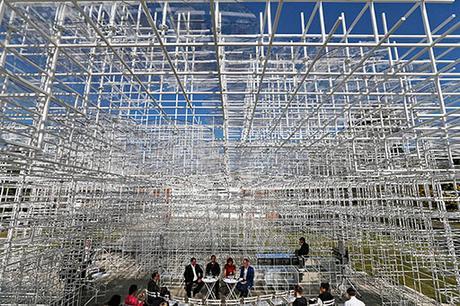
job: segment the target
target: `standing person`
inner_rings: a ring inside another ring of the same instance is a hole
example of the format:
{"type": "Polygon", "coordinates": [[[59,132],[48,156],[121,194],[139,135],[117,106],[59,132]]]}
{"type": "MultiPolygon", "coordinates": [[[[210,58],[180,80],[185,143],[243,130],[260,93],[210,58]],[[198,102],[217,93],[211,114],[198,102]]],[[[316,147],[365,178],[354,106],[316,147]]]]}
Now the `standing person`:
{"type": "Polygon", "coordinates": [[[142,301],[138,299],[141,298],[142,298],[143,294],[142,292],[139,297],[137,293],[138,289],[137,285],[134,284],[130,286],[128,291],[129,293],[126,297],[124,301],[125,305],[136,306],[143,306],[146,304],[142,301]]]}
{"type": "Polygon", "coordinates": [[[347,289],[347,294],[349,298],[349,300],[345,302],[344,306],[365,306],[365,303],[356,298],[356,290],[352,287],[351,287],[347,289]]]}
{"type": "Polygon", "coordinates": [[[190,261],[191,262],[190,264],[186,266],[184,274],[185,282],[185,288],[187,293],[187,297],[192,297],[192,289],[195,284],[196,286],[194,290],[193,288],[193,296],[195,296],[201,290],[204,285],[203,281],[202,280],[203,275],[203,271],[201,267],[197,264],[196,259],[197,258],[192,257],[190,261]]]}
{"type": "Polygon", "coordinates": [[[230,256],[227,260],[226,264],[224,266],[224,277],[227,277],[235,275],[236,271],[236,267],[232,258],[230,256]]]}
{"type": "Polygon", "coordinates": [[[254,283],[254,269],[251,265],[250,267],[250,262],[248,258],[244,258],[243,261],[243,265],[240,269],[240,274],[239,281],[236,286],[237,290],[241,292],[240,293],[241,297],[247,297],[250,289],[253,287],[254,283]]]}
{"type": "MultiPolygon", "coordinates": [[[[221,270],[219,265],[216,261],[216,256],[214,255],[211,256],[211,260],[207,265],[205,271],[206,275],[210,275],[214,277],[219,278],[219,277],[221,270]]],[[[215,295],[218,300],[219,297],[219,281],[217,281],[214,286],[215,295]]]]}
{"type": "Polygon", "coordinates": [[[303,297],[302,292],[303,294],[303,289],[299,285],[295,285],[294,288],[294,295],[295,299],[292,305],[295,306],[307,306],[308,304],[308,303],[305,297],[303,297]]]}
{"type": "Polygon", "coordinates": [[[323,303],[327,301],[335,300],[334,299],[334,298],[330,292],[330,287],[329,283],[321,283],[320,288],[320,293],[318,297],[323,303]]]}

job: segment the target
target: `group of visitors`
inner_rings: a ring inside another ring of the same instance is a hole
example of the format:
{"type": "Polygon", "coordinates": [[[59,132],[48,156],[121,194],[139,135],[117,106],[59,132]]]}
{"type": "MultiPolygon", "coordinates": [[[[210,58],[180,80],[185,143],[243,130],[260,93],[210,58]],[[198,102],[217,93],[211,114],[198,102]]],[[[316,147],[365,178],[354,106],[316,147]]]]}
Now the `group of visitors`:
{"type": "MultiPolygon", "coordinates": [[[[171,296],[169,290],[165,287],[160,287],[160,272],[154,271],[147,285],[147,290],[139,292],[138,286],[134,284],[129,287],[128,294],[124,300],[124,305],[137,306],[168,306],[168,301],[171,296]]],[[[190,264],[186,266],[184,274],[186,293],[189,298],[196,295],[204,287],[203,277],[207,276],[219,278],[221,274],[221,270],[215,255],[212,255],[209,263],[206,265],[205,272],[197,262],[196,258],[191,258],[190,264]]],[[[239,292],[241,297],[247,297],[249,290],[254,286],[254,268],[251,266],[248,258],[244,258],[239,272],[239,276],[236,288],[239,292]]],[[[223,278],[235,278],[237,269],[232,258],[230,256],[224,265],[223,278]]],[[[106,305],[111,306],[118,306],[121,302],[121,295],[114,295],[106,305]]],[[[219,298],[219,283],[217,280],[214,287],[215,298],[219,298]]]]}
{"type": "MultiPolygon", "coordinates": [[[[221,274],[221,270],[215,255],[212,255],[209,262],[206,266],[204,275],[201,266],[197,263],[196,258],[192,257],[189,265],[186,266],[184,274],[185,284],[185,288],[187,293],[187,297],[194,297],[204,287],[203,278],[205,276],[219,278],[221,274]]],[[[244,258],[241,266],[239,270],[239,274],[238,283],[236,284],[236,288],[240,293],[240,297],[247,297],[250,289],[254,286],[254,268],[251,266],[248,258],[244,258]]],[[[229,257],[224,265],[223,278],[234,278],[236,275],[236,267],[232,258],[229,257]]],[[[217,280],[213,288],[215,297],[219,298],[220,289],[219,282],[217,280]]]]}
{"type": "MultiPolygon", "coordinates": [[[[165,287],[160,287],[160,274],[158,271],[154,271],[147,285],[147,290],[139,291],[138,286],[134,284],[130,286],[128,290],[128,294],[124,300],[124,305],[135,306],[169,306],[169,302],[170,294],[169,290],[165,287]]],[[[105,305],[112,306],[119,306],[121,302],[121,295],[113,295],[109,301],[105,305]]]]}
{"type": "MultiPolygon", "coordinates": [[[[303,291],[302,287],[298,285],[294,286],[294,295],[295,299],[292,304],[294,306],[320,305],[335,305],[335,300],[334,296],[330,293],[330,287],[329,283],[321,283],[318,297],[311,299],[307,300],[303,295],[303,291]]],[[[347,296],[348,300],[345,302],[344,306],[365,306],[365,304],[361,301],[356,298],[356,291],[353,287],[349,287],[347,291],[347,296]]]]}
{"type": "MultiPolygon", "coordinates": [[[[301,286],[297,285],[294,288],[294,293],[295,299],[292,306],[320,305],[335,305],[335,300],[334,296],[330,293],[330,287],[329,283],[321,283],[318,297],[313,299],[308,300],[302,296],[303,290],[301,286]]],[[[363,302],[356,298],[356,291],[353,287],[349,287],[347,291],[347,296],[348,300],[345,302],[344,306],[362,306],[366,305],[363,302]]],[[[299,257],[299,259],[304,259],[308,257],[309,251],[309,246],[304,237],[300,237],[299,240],[300,249],[295,250],[295,254],[299,257]]],[[[300,282],[302,279],[302,272],[300,275],[300,282]]],[[[299,260],[299,263],[303,264],[301,260],[299,260]]]]}
{"type": "MultiPolygon", "coordinates": [[[[128,294],[125,298],[124,303],[124,305],[143,306],[146,304],[141,300],[144,298],[144,292],[143,292],[139,294],[137,285],[131,285],[128,290],[128,294]]],[[[117,294],[111,297],[111,299],[104,305],[111,306],[119,306],[122,300],[121,296],[117,294]]]]}
{"type": "MultiPolygon", "coordinates": [[[[201,291],[204,285],[203,277],[210,277],[217,278],[213,287],[213,293],[216,299],[219,299],[220,291],[219,279],[221,278],[221,269],[216,256],[212,255],[209,262],[206,266],[204,271],[198,263],[195,257],[192,257],[189,264],[185,267],[184,276],[186,293],[189,298],[193,297],[201,291]]],[[[165,287],[160,287],[160,272],[154,271],[147,285],[147,290],[139,293],[137,285],[131,285],[124,300],[124,305],[137,306],[169,306],[168,302],[170,297],[170,291],[165,287]]],[[[318,297],[313,299],[307,300],[303,295],[303,288],[299,285],[295,285],[293,306],[320,305],[335,305],[335,299],[331,292],[329,283],[321,283],[318,297]]],[[[254,284],[254,268],[251,266],[248,258],[244,258],[240,267],[235,289],[239,292],[240,297],[247,297],[254,284]]],[[[236,278],[237,269],[232,258],[228,257],[223,270],[222,279],[231,279],[236,278]]],[[[346,306],[364,306],[365,304],[356,298],[356,290],[351,286],[347,291],[348,300],[343,304],[346,306]]],[[[300,258],[304,259],[308,258],[309,250],[309,246],[304,237],[300,237],[299,242],[300,248],[294,252],[300,258]]],[[[107,304],[109,306],[119,306],[121,302],[121,295],[114,295],[107,304]]]]}

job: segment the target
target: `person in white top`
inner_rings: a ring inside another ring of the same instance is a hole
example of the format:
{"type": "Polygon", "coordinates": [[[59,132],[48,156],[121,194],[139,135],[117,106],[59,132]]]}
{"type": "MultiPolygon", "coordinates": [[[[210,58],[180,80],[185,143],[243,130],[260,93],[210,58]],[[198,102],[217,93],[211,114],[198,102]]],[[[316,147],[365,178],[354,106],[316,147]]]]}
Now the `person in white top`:
{"type": "Polygon", "coordinates": [[[345,302],[344,306],[365,306],[365,303],[356,298],[356,290],[353,288],[351,287],[347,289],[347,295],[349,296],[349,300],[345,302]]]}
{"type": "Polygon", "coordinates": [[[185,287],[187,294],[188,297],[192,297],[192,290],[193,288],[193,296],[199,292],[200,292],[202,288],[204,285],[203,281],[202,283],[203,272],[202,268],[197,263],[195,258],[194,257],[190,259],[190,264],[186,266],[185,272],[184,273],[185,283],[185,287]]]}
{"type": "Polygon", "coordinates": [[[240,276],[238,284],[237,283],[236,288],[240,293],[241,297],[247,297],[250,289],[252,289],[254,285],[254,269],[250,264],[250,262],[248,258],[244,258],[243,262],[243,266],[240,269],[240,276]]]}

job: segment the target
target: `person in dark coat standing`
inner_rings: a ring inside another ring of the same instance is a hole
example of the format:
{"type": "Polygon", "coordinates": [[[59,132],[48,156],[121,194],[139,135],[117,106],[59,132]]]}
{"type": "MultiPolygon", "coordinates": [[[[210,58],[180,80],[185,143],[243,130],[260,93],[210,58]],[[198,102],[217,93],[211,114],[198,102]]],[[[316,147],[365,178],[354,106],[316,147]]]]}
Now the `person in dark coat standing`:
{"type": "MultiPolygon", "coordinates": [[[[217,256],[213,255],[211,256],[211,260],[207,265],[205,270],[206,276],[212,276],[216,278],[219,278],[221,271],[219,264],[216,261],[216,257],[217,256]]],[[[213,289],[215,293],[216,298],[218,299],[219,297],[219,282],[218,280],[215,284],[213,289]]]]}
{"type": "Polygon", "coordinates": [[[203,271],[201,267],[197,264],[196,259],[197,258],[192,257],[190,261],[191,262],[190,264],[186,266],[184,274],[185,282],[185,288],[187,293],[187,297],[192,297],[192,288],[193,290],[193,297],[194,296],[199,292],[200,292],[204,284],[202,280],[203,276],[203,271]],[[195,285],[195,289],[193,289],[194,285],[195,285]]]}

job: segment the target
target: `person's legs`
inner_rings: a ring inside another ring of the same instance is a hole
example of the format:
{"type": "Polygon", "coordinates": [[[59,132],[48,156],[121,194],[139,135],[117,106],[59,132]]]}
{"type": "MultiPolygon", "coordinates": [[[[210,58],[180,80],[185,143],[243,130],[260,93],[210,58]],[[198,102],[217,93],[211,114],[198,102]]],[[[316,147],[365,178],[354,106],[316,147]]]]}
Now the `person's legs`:
{"type": "Polygon", "coordinates": [[[247,284],[243,284],[239,283],[237,285],[237,289],[240,293],[240,296],[243,297],[247,297],[248,295],[248,288],[247,284]]]}
{"type": "Polygon", "coordinates": [[[225,282],[222,281],[223,285],[222,283],[220,287],[219,290],[220,288],[220,293],[226,296],[231,292],[229,291],[228,287],[225,282]]]}
{"type": "Polygon", "coordinates": [[[214,290],[216,298],[217,299],[219,299],[219,291],[220,293],[219,286],[219,281],[218,281],[215,283],[214,290]]]}
{"type": "Polygon", "coordinates": [[[196,286],[193,291],[193,295],[195,295],[200,292],[204,285],[204,283],[202,282],[195,282],[196,286]]]}
{"type": "Polygon", "coordinates": [[[241,294],[242,297],[247,297],[249,293],[249,289],[246,285],[245,287],[241,294]]]}
{"type": "Polygon", "coordinates": [[[191,291],[192,293],[193,282],[189,282],[191,283],[187,283],[185,289],[186,287],[187,297],[191,298],[189,297],[192,297],[191,291]]]}

